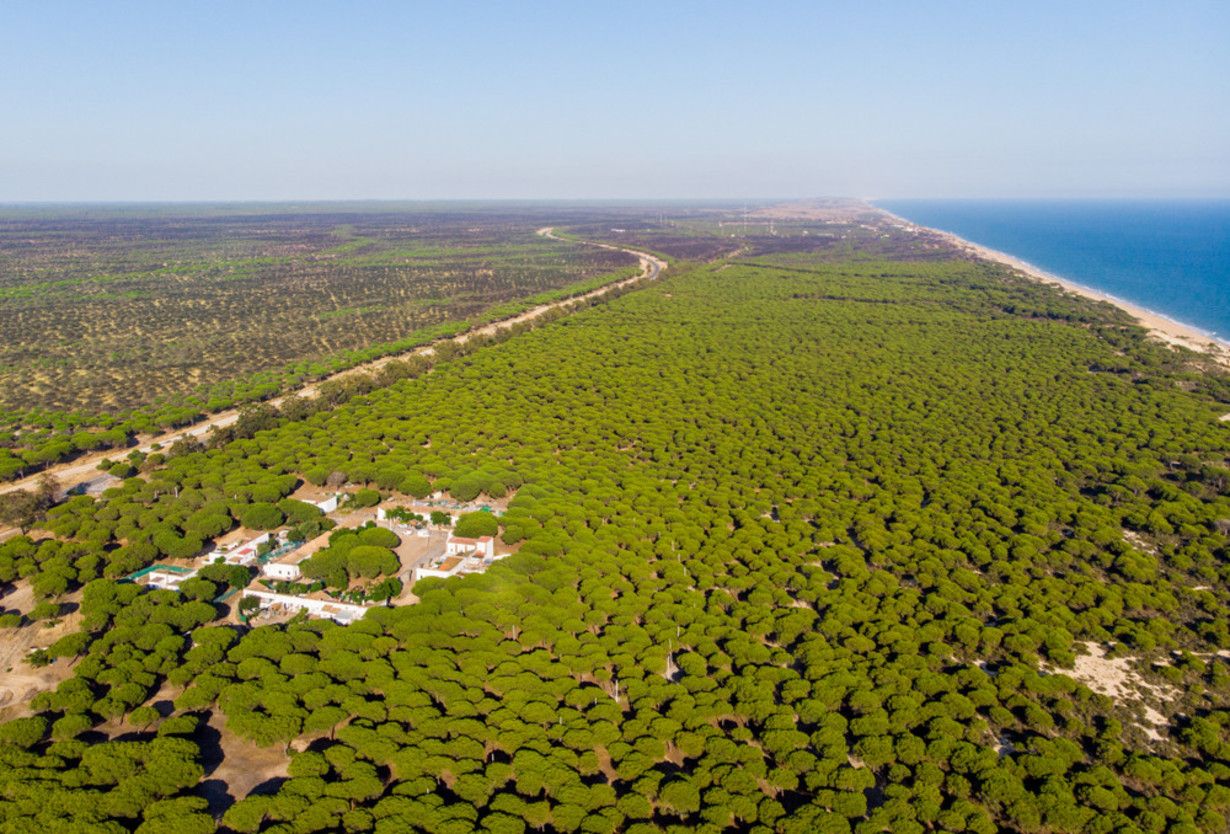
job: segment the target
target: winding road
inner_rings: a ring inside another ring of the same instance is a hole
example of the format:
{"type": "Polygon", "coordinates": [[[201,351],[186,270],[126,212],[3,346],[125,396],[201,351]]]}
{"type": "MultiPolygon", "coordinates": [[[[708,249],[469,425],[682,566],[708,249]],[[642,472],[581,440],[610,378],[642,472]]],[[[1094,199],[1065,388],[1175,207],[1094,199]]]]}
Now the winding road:
{"type": "MultiPolygon", "coordinates": [[[[475,327],[450,338],[358,365],[266,401],[276,407],[291,395],[311,399],[317,396],[321,383],[379,369],[384,364],[411,355],[432,355],[436,344],[446,340],[461,344],[474,337],[492,334],[502,328],[535,320],[549,311],[576,302],[600,297],[616,289],[644,280],[655,281],[667,266],[666,261],[650,253],[606,243],[573,240],[577,244],[624,252],[639,258],[641,270],[637,275],[606,284],[582,294],[539,305],[516,315],[475,327]]],[[[120,458],[134,450],[149,452],[155,445],[165,447],[184,437],[202,439],[213,429],[226,427],[238,420],[239,408],[233,408],[210,415],[189,427],[151,436],[139,437],[137,446],[94,453],[48,468],[30,476],[0,485],[0,494],[22,489],[33,489],[44,475],[52,476],[64,491],[99,477],[98,465],[104,458],[120,458]]],[[[553,226],[536,230],[539,236],[559,241],[571,240],[555,235],[553,226]]],[[[0,541],[16,532],[0,527],[0,541]]]]}

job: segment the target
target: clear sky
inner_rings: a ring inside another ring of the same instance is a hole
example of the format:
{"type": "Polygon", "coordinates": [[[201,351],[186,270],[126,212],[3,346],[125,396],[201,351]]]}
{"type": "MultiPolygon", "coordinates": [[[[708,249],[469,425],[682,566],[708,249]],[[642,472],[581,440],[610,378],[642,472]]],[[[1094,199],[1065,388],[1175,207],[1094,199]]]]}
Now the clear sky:
{"type": "Polygon", "coordinates": [[[1085,196],[1230,196],[1230,2],[751,2],[218,2],[31,2],[0,3],[0,201],[370,198],[517,198],[1085,196]]]}

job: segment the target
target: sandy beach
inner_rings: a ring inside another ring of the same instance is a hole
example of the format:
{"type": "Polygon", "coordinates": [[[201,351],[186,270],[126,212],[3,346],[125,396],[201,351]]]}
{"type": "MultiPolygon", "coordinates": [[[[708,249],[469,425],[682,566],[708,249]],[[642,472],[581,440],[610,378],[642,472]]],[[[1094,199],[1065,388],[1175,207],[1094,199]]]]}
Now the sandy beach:
{"type": "Polygon", "coordinates": [[[878,209],[899,227],[918,233],[930,234],[971,255],[1008,266],[1028,278],[1061,287],[1070,292],[1095,300],[1107,302],[1124,310],[1145,326],[1153,337],[1172,345],[1189,349],[1207,356],[1224,367],[1230,369],[1230,343],[1200,329],[1101,291],[1055,275],[1011,255],[971,242],[951,233],[919,225],[892,213],[878,209]]]}

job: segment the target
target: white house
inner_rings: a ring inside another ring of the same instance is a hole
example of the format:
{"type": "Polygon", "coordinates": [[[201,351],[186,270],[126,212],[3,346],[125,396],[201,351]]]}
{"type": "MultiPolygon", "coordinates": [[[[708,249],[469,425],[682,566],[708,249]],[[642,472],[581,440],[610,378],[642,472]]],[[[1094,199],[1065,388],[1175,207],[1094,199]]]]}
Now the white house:
{"type": "Polygon", "coordinates": [[[279,560],[265,565],[263,569],[264,573],[271,578],[280,580],[293,581],[299,579],[301,575],[299,564],[279,560]]]}
{"type": "Polygon", "coordinates": [[[485,536],[474,538],[450,536],[446,544],[446,554],[450,556],[459,555],[475,555],[483,559],[490,560],[494,559],[494,539],[490,536],[485,536]]]}
{"type": "Polygon", "coordinates": [[[336,493],[332,496],[317,502],[309,502],[325,513],[334,512],[338,507],[339,497],[336,493]]]}
{"type": "Polygon", "coordinates": [[[437,564],[425,567],[415,568],[413,575],[415,581],[425,578],[448,578],[473,569],[477,564],[477,560],[461,555],[449,555],[437,564]]]}
{"type": "Polygon", "coordinates": [[[249,565],[257,559],[259,546],[271,539],[271,533],[265,533],[250,541],[238,546],[224,555],[224,559],[227,564],[238,565],[249,565]]]}
{"type": "Polygon", "coordinates": [[[281,606],[291,610],[305,610],[311,615],[332,619],[341,624],[348,624],[362,618],[368,608],[361,606],[333,601],[246,589],[243,597],[253,597],[260,600],[262,609],[274,606],[281,606]]]}
{"type": "Polygon", "coordinates": [[[302,576],[300,567],[301,563],[323,548],[327,547],[330,538],[336,530],[327,531],[263,566],[262,570],[265,575],[275,579],[290,581],[298,580],[302,576]]]}
{"type": "Polygon", "coordinates": [[[185,580],[194,577],[197,571],[180,568],[174,569],[170,566],[149,572],[145,577],[148,587],[172,590],[178,591],[181,583],[185,580]]]}

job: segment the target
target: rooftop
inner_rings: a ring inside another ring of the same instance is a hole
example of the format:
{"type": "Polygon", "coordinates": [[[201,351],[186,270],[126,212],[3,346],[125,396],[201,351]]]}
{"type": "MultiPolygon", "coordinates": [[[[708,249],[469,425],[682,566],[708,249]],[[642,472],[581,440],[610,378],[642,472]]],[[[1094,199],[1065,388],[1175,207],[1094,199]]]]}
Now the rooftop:
{"type": "Polygon", "coordinates": [[[465,560],[465,556],[450,556],[443,561],[436,569],[441,571],[448,572],[454,569],[465,560]]]}

